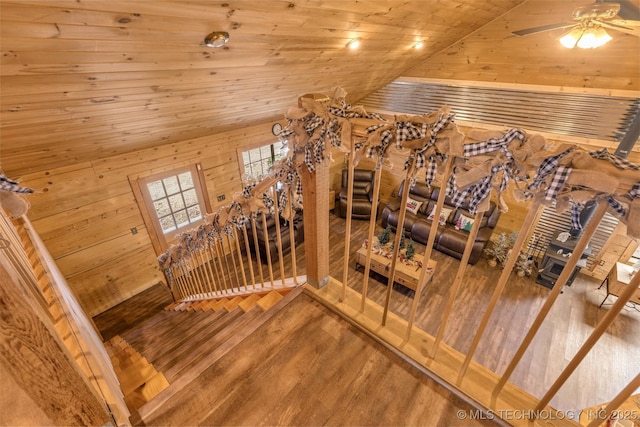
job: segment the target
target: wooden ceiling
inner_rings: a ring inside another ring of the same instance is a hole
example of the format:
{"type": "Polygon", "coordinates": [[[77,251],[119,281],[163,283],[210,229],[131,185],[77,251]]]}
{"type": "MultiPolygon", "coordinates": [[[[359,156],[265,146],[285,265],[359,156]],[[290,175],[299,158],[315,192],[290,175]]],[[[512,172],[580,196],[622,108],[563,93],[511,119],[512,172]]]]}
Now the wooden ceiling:
{"type": "MultiPolygon", "coordinates": [[[[2,33],[0,168],[15,179],[24,174],[175,142],[252,124],[279,120],[302,93],[326,92],[333,86],[345,87],[353,103],[417,66],[446,53],[456,45],[459,52],[470,37],[484,28],[499,27],[502,40],[511,36],[502,20],[508,14],[517,14],[523,0],[324,1],[316,0],[267,1],[263,0],[217,1],[142,0],[134,1],[92,0],[1,0],[0,5],[2,33]],[[223,49],[207,48],[202,40],[212,31],[228,31],[231,40],[223,49]],[[345,47],[348,41],[356,37],[362,40],[361,48],[353,52],[345,47]],[[419,39],[426,42],[421,50],[412,48],[419,39]]],[[[477,63],[477,55],[465,61],[477,63]]],[[[588,5],[589,0],[571,2],[588,5]]],[[[492,52],[497,57],[506,52],[492,52]]]]}

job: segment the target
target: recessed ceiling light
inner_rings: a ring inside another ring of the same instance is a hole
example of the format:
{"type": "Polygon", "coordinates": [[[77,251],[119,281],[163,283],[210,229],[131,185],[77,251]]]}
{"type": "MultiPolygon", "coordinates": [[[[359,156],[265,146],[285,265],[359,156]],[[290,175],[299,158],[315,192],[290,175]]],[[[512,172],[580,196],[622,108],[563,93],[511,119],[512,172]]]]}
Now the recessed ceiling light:
{"type": "Polygon", "coordinates": [[[205,37],[204,42],[207,47],[211,47],[216,48],[223,47],[229,40],[229,34],[226,32],[213,32],[205,37]]]}
{"type": "Polygon", "coordinates": [[[356,38],[351,40],[347,43],[347,47],[348,47],[351,49],[356,49],[360,46],[360,42],[361,42],[359,38],[356,38]]]}

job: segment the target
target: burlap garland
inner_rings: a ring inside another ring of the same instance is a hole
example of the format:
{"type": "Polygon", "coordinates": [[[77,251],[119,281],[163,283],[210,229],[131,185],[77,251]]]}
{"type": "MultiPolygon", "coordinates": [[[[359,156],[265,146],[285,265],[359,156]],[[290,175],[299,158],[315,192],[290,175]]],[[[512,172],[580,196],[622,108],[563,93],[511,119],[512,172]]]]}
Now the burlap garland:
{"type": "MultiPolygon", "coordinates": [[[[291,150],[286,159],[275,164],[271,175],[284,182],[284,193],[279,199],[280,214],[290,219],[293,214],[293,200],[287,200],[294,187],[300,193],[300,174],[303,167],[313,173],[316,164],[330,157],[325,152],[328,146],[338,147],[345,152],[355,151],[355,164],[365,155],[377,158],[379,168],[393,140],[398,147],[410,149],[405,166],[413,182],[418,169],[427,169],[427,183],[432,179],[438,164],[449,155],[464,156],[465,145],[486,141],[490,142],[489,147],[506,134],[502,131],[471,130],[465,135],[456,127],[449,106],[425,115],[398,115],[388,122],[378,115],[367,113],[363,107],[352,107],[345,102],[346,90],[339,88],[333,88],[329,102],[304,97],[300,99],[300,108],[290,108],[285,115],[287,123],[280,137],[287,142],[291,150]],[[365,138],[353,142],[350,118],[374,118],[380,122],[365,138]]],[[[538,134],[530,135],[516,129],[511,129],[516,138],[507,142],[495,144],[500,147],[457,163],[447,187],[447,191],[459,191],[482,182],[488,183],[497,194],[501,210],[509,209],[501,196],[508,180],[531,183],[531,179],[549,159],[560,155],[556,167],[561,166],[570,170],[565,184],[553,198],[559,211],[593,200],[615,199],[626,216],[613,209],[613,213],[627,223],[628,235],[640,239],[640,195],[631,196],[631,186],[640,182],[640,170],[630,170],[606,160],[608,153],[598,153],[598,159],[574,145],[548,146],[544,137],[538,134]]],[[[243,194],[235,195],[230,207],[221,208],[214,216],[207,216],[207,224],[200,230],[186,234],[178,248],[173,246],[157,259],[164,270],[188,255],[188,248],[197,248],[196,240],[221,238],[231,225],[240,226],[246,217],[266,209],[263,195],[268,186],[263,182],[243,194]]],[[[519,202],[533,197],[543,199],[554,173],[548,173],[539,180],[544,180],[544,184],[531,189],[515,188],[513,196],[519,202]]],[[[485,197],[473,208],[482,211],[489,208],[489,197],[485,197]]]]}

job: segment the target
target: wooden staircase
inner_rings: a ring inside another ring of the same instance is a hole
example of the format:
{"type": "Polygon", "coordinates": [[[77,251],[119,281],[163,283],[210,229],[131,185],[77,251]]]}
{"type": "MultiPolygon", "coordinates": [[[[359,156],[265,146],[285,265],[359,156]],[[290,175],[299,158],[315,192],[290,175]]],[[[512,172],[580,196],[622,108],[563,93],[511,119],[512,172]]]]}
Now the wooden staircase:
{"type": "Polygon", "coordinates": [[[298,288],[266,291],[262,293],[216,299],[172,303],[163,310],[135,327],[109,340],[105,344],[123,391],[133,424],[140,424],[145,413],[150,413],[156,407],[221,357],[272,316],[271,311],[275,312],[279,309],[276,305],[284,306],[302,291],[298,288]]]}

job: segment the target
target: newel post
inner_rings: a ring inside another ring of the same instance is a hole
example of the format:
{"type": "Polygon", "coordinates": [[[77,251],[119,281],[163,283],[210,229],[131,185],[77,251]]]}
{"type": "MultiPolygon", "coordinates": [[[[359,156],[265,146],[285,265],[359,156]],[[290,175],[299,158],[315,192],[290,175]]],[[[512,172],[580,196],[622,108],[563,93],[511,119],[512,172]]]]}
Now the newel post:
{"type": "MultiPolygon", "coordinates": [[[[302,181],[303,193],[303,218],[307,282],[316,288],[320,288],[328,282],[329,276],[329,190],[330,184],[329,161],[327,157],[322,163],[316,163],[314,172],[309,172],[304,164],[299,166],[298,172],[302,181]]],[[[317,94],[306,94],[300,98],[311,98],[319,101],[328,99],[325,95],[317,94]]]]}

